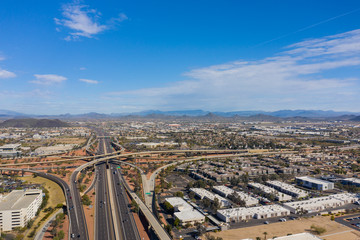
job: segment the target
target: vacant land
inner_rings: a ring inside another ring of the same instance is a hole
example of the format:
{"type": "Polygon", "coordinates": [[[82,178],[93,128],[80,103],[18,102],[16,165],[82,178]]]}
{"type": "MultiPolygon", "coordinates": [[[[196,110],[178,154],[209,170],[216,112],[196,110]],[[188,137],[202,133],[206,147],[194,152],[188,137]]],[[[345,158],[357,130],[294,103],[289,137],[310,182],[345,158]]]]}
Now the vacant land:
{"type": "Polygon", "coordinates": [[[267,225],[263,225],[245,228],[234,229],[211,234],[217,237],[221,237],[225,240],[236,240],[248,238],[256,239],[256,237],[264,237],[264,232],[267,232],[267,238],[271,238],[277,236],[284,236],[290,234],[305,232],[311,232],[311,225],[314,225],[322,227],[326,229],[326,232],[319,237],[328,240],[336,240],[340,239],[353,240],[359,240],[360,236],[359,232],[338,223],[330,220],[330,217],[325,217],[320,216],[312,218],[275,223],[267,225]]]}

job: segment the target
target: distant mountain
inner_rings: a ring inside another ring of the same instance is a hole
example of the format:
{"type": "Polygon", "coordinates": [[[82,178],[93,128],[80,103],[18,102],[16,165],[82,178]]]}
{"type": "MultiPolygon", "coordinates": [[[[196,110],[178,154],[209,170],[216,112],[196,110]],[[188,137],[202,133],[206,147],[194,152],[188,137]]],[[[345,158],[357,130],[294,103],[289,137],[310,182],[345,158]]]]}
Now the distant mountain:
{"type": "Polygon", "coordinates": [[[18,112],[8,110],[4,110],[0,109],[0,117],[13,117],[20,116],[24,116],[27,114],[23,114],[18,112]]]}
{"type": "Polygon", "coordinates": [[[360,116],[356,116],[356,117],[349,119],[352,121],[360,121],[360,116]]]}
{"type": "Polygon", "coordinates": [[[157,119],[168,119],[190,117],[201,117],[207,119],[213,119],[221,117],[224,118],[230,118],[234,117],[238,119],[241,118],[251,118],[251,120],[262,119],[262,121],[274,121],[279,118],[296,119],[300,120],[302,118],[316,119],[321,120],[321,119],[342,120],[349,120],[360,114],[360,113],[316,110],[282,110],[270,112],[258,110],[250,111],[214,112],[199,110],[190,110],[168,111],[152,110],[130,113],[118,113],[104,114],[93,112],[81,114],[72,114],[50,115],[28,115],[12,111],[0,110],[0,118],[4,119],[15,118],[36,118],[59,119],[105,119],[124,118],[145,117],[157,119]]]}
{"type": "Polygon", "coordinates": [[[27,128],[38,128],[57,127],[67,127],[71,126],[69,124],[57,119],[51,120],[53,119],[37,119],[27,118],[25,119],[10,119],[0,123],[0,127],[8,127],[27,128]]]}

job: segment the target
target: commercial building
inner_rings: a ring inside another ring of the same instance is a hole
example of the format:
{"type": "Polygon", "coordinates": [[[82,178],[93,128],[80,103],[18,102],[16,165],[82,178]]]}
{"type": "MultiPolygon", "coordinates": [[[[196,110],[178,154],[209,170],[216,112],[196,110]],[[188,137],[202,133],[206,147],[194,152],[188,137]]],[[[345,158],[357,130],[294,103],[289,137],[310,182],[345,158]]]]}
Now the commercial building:
{"type": "Polygon", "coordinates": [[[21,156],[21,152],[20,150],[21,144],[5,144],[7,145],[0,146],[0,157],[6,157],[8,158],[19,157],[21,156]]]}
{"type": "Polygon", "coordinates": [[[357,187],[360,187],[360,179],[356,178],[344,178],[346,179],[342,179],[341,182],[342,184],[349,185],[353,185],[357,187]]]}
{"type": "Polygon", "coordinates": [[[284,203],[284,207],[288,208],[292,213],[299,213],[304,212],[302,213],[311,212],[316,212],[324,210],[328,208],[333,208],[337,207],[342,206],[349,203],[353,203],[358,200],[358,198],[356,194],[346,193],[340,193],[342,194],[337,194],[331,195],[324,197],[312,198],[312,199],[294,202],[284,203]]]}
{"type": "Polygon", "coordinates": [[[304,177],[296,177],[296,181],[299,186],[301,186],[306,187],[311,189],[324,191],[333,189],[334,187],[334,183],[319,179],[306,176],[302,176],[304,177]]]}
{"type": "Polygon", "coordinates": [[[220,186],[214,186],[213,189],[215,192],[222,196],[227,197],[235,193],[236,194],[244,201],[246,206],[251,206],[255,205],[259,203],[259,200],[243,192],[237,191],[234,190],[228,187],[222,185],[220,186]]]}
{"type": "Polygon", "coordinates": [[[310,233],[306,232],[305,233],[301,233],[295,234],[279,237],[268,239],[271,240],[320,240],[322,239],[310,233]]]}
{"type": "Polygon", "coordinates": [[[282,193],[273,188],[267,186],[259,183],[249,183],[248,185],[253,188],[257,189],[267,194],[273,195],[277,201],[289,201],[293,198],[291,196],[284,193],[282,193]]]}
{"type": "Polygon", "coordinates": [[[31,219],[35,217],[36,213],[40,206],[42,202],[42,190],[38,189],[32,189],[28,190],[15,190],[7,195],[0,198],[0,227],[1,231],[10,231],[17,227],[24,227],[31,219]]]}
{"type": "Polygon", "coordinates": [[[296,198],[302,198],[307,197],[309,193],[308,192],[301,189],[295,187],[289,184],[283,182],[277,181],[268,181],[266,182],[270,187],[274,188],[279,191],[287,194],[296,198]]]}
{"type": "Polygon", "coordinates": [[[217,194],[212,193],[205,189],[201,188],[190,188],[190,191],[194,192],[196,196],[200,198],[201,199],[206,198],[210,200],[211,201],[215,201],[215,199],[218,199],[220,204],[220,207],[227,207],[231,205],[229,201],[226,199],[217,194]]]}
{"type": "Polygon", "coordinates": [[[174,209],[174,217],[175,219],[179,219],[180,223],[180,225],[184,225],[189,224],[193,225],[197,222],[202,223],[205,221],[205,216],[195,209],[189,204],[186,201],[179,197],[173,197],[171,198],[166,198],[165,201],[169,203],[174,209]]]}
{"type": "Polygon", "coordinates": [[[223,221],[226,222],[237,222],[245,220],[254,219],[252,218],[259,219],[264,219],[269,218],[289,215],[290,213],[289,209],[287,209],[279,205],[266,205],[268,206],[263,206],[246,208],[242,207],[238,208],[234,208],[218,210],[217,213],[217,217],[223,221]]]}

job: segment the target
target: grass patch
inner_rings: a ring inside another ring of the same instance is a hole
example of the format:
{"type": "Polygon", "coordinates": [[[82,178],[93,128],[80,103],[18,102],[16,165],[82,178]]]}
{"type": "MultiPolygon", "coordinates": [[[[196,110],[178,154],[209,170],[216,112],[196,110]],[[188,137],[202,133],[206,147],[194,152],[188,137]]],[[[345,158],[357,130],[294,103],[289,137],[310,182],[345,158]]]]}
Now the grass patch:
{"type": "Polygon", "coordinates": [[[49,208],[54,209],[59,205],[57,204],[61,204],[65,202],[65,197],[62,190],[60,186],[54,182],[45,178],[39,177],[39,176],[34,178],[33,176],[25,176],[18,179],[20,179],[26,181],[30,183],[41,184],[49,193],[49,197],[48,202],[44,209],[40,211],[39,215],[34,219],[34,223],[32,224],[31,228],[28,229],[25,234],[26,236],[24,239],[34,239],[32,238],[27,236],[31,235],[31,234],[35,229],[39,229],[43,224],[46,219],[47,218],[51,216],[53,212],[52,211],[50,215],[49,213],[49,208]]]}

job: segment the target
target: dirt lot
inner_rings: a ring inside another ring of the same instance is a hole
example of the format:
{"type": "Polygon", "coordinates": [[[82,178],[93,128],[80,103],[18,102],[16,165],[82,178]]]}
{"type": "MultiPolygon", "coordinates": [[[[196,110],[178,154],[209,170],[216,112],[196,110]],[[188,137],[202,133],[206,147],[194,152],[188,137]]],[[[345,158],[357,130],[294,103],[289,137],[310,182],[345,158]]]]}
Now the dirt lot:
{"type": "Polygon", "coordinates": [[[276,223],[267,225],[263,225],[245,228],[234,229],[210,234],[217,237],[221,237],[225,240],[236,240],[248,238],[256,239],[256,237],[264,237],[263,233],[267,231],[267,238],[271,238],[275,236],[285,236],[290,233],[292,234],[304,232],[310,232],[311,225],[321,226],[325,228],[326,232],[320,236],[322,239],[331,240],[360,240],[360,232],[347,227],[336,222],[330,220],[330,217],[325,217],[319,216],[313,218],[297,220],[276,223]]]}

